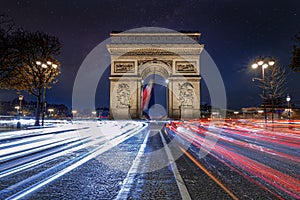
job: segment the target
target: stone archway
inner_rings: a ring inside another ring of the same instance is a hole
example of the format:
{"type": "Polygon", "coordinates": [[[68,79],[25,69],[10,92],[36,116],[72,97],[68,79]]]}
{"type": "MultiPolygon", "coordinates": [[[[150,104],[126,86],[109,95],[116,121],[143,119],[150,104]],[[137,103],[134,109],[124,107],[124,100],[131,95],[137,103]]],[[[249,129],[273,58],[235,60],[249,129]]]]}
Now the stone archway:
{"type": "Polygon", "coordinates": [[[203,48],[203,45],[198,44],[200,33],[166,33],[149,32],[145,33],[112,33],[112,42],[107,46],[111,56],[110,96],[110,111],[111,117],[115,119],[138,118],[142,118],[141,105],[142,102],[141,97],[143,85],[142,81],[150,74],[158,74],[168,80],[167,91],[167,109],[169,118],[198,118],[200,115],[200,68],[199,64],[200,54],[203,48]]]}
{"type": "MultiPolygon", "coordinates": [[[[168,80],[172,73],[171,69],[172,69],[170,65],[161,61],[157,60],[150,60],[141,64],[139,67],[138,71],[142,80],[141,81],[142,85],[141,88],[145,88],[149,83],[146,82],[147,77],[152,77],[151,80],[153,80],[153,88],[157,85],[163,85],[166,90],[162,93],[166,96],[161,96],[159,97],[154,95],[155,91],[156,92],[155,88],[153,94],[155,98],[154,99],[160,98],[160,99],[165,101],[164,103],[160,104],[155,103],[155,104],[154,108],[149,105],[149,110],[148,114],[151,120],[153,116],[156,116],[156,119],[160,118],[159,115],[158,113],[166,113],[167,116],[169,116],[168,111],[169,110],[168,105],[169,93],[168,84],[166,80],[168,80]],[[156,82],[156,80],[157,74],[158,75],[164,79],[163,84],[156,82]],[[156,110],[153,112],[158,112],[153,115],[152,113],[151,115],[151,110],[156,110]],[[154,109],[158,107],[156,106],[160,106],[160,110],[154,109]]],[[[141,104],[139,105],[140,113],[141,111],[140,116],[143,116],[142,105],[141,104]]],[[[140,98],[140,102],[142,102],[143,96],[143,92],[141,90],[140,98]]]]}

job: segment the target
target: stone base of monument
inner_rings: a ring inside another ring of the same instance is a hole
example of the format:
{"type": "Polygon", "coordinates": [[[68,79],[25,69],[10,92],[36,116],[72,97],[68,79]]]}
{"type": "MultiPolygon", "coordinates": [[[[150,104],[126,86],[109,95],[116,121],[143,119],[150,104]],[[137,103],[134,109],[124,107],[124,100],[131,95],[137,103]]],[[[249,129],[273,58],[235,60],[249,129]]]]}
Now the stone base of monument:
{"type": "Polygon", "coordinates": [[[191,119],[195,118],[194,115],[194,111],[193,106],[181,106],[180,108],[181,114],[180,112],[181,116],[181,119],[191,119]]]}
{"type": "Polygon", "coordinates": [[[114,109],[114,110],[112,114],[113,114],[113,119],[116,120],[120,120],[131,119],[129,111],[129,109],[125,107],[121,107],[114,109]]]}

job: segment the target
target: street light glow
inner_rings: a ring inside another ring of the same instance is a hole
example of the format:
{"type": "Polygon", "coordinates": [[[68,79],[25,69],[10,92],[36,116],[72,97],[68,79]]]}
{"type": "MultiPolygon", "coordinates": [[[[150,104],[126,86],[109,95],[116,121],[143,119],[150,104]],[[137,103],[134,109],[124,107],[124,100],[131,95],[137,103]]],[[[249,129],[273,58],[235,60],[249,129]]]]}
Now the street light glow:
{"type": "Polygon", "coordinates": [[[37,66],[38,65],[41,65],[41,61],[36,61],[37,66]]]}
{"type": "Polygon", "coordinates": [[[259,66],[257,65],[259,64],[256,63],[252,64],[251,68],[252,67],[254,69],[255,69],[259,66]]]}
{"type": "Polygon", "coordinates": [[[265,69],[268,67],[268,63],[267,65],[266,63],[261,66],[265,69]]]}
{"type": "Polygon", "coordinates": [[[52,67],[55,69],[58,67],[57,64],[52,64],[52,67]]]}
{"type": "Polygon", "coordinates": [[[264,61],[262,60],[260,60],[256,63],[260,66],[264,64],[264,61]]]}
{"type": "Polygon", "coordinates": [[[290,102],[291,98],[289,95],[286,97],[286,101],[289,102],[290,102]]]}
{"type": "Polygon", "coordinates": [[[53,63],[51,61],[47,61],[47,64],[50,65],[53,63]]]}
{"type": "Polygon", "coordinates": [[[42,66],[42,68],[47,68],[47,65],[43,63],[42,66]]]}
{"type": "Polygon", "coordinates": [[[24,95],[19,95],[19,100],[22,101],[24,97],[22,96],[24,95]]]}
{"type": "Polygon", "coordinates": [[[267,63],[271,66],[273,66],[275,63],[275,61],[273,60],[271,60],[267,63]]]}
{"type": "Polygon", "coordinates": [[[168,78],[167,80],[166,78],[165,83],[168,84],[169,82],[168,78]]]}

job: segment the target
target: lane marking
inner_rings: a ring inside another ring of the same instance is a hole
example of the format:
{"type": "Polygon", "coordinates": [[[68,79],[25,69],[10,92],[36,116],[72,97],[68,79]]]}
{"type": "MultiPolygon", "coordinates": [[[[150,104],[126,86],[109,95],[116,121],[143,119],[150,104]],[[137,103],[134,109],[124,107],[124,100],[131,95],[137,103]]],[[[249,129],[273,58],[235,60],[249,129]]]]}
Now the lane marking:
{"type": "Polygon", "coordinates": [[[222,183],[213,175],[202,165],[189,153],[188,153],[186,149],[183,148],[178,144],[179,149],[195,164],[207,175],[216,183],[227,193],[235,200],[238,200],[238,197],[233,194],[226,186],[222,183]]]}
{"type": "Polygon", "coordinates": [[[182,199],[186,200],[190,200],[191,199],[190,195],[182,178],[179,172],[175,161],[172,155],[164,137],[161,130],[159,130],[160,136],[162,140],[164,147],[165,150],[168,157],[169,163],[169,164],[171,167],[173,173],[175,177],[176,183],[180,192],[182,199]]]}
{"type": "Polygon", "coordinates": [[[132,165],[128,172],[126,177],[123,181],[122,187],[117,196],[116,199],[127,199],[131,188],[134,182],[135,176],[137,172],[139,164],[140,164],[141,158],[143,155],[145,151],[146,146],[149,136],[149,134],[151,130],[149,130],[146,135],[142,144],[137,155],[134,160],[132,165]]]}

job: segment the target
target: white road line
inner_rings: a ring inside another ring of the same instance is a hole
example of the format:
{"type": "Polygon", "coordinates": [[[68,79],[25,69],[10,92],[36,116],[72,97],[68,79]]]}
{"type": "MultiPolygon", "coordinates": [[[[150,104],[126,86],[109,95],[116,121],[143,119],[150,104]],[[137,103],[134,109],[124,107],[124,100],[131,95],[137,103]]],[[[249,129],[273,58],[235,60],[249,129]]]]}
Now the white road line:
{"type": "Polygon", "coordinates": [[[123,182],[122,187],[117,196],[116,199],[127,199],[129,193],[131,188],[134,181],[135,176],[137,172],[138,167],[141,160],[141,158],[145,151],[146,145],[149,137],[150,129],[147,133],[143,142],[136,157],[135,158],[131,167],[128,172],[126,177],[123,182]]]}
{"type": "Polygon", "coordinates": [[[164,147],[165,150],[167,154],[170,165],[172,169],[173,174],[174,174],[177,185],[181,195],[182,199],[186,200],[190,200],[191,198],[185,184],[184,183],[182,178],[177,168],[177,166],[174,159],[166,142],[165,139],[162,134],[161,130],[160,129],[160,134],[164,147]]]}

